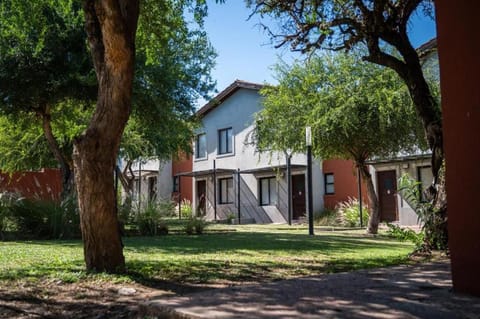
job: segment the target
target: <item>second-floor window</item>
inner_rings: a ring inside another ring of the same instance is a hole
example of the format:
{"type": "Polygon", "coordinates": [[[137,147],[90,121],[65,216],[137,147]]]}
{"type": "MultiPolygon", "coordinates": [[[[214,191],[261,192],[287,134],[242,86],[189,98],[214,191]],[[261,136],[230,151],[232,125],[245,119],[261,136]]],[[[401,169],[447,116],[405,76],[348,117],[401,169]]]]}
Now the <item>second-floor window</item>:
{"type": "Polygon", "coordinates": [[[206,142],[206,134],[204,133],[202,134],[198,134],[195,139],[195,158],[197,159],[206,158],[207,151],[206,142]]]}
{"type": "Polygon", "coordinates": [[[218,131],[218,153],[221,154],[228,154],[233,152],[232,141],[232,127],[228,128],[222,129],[218,131]]]}

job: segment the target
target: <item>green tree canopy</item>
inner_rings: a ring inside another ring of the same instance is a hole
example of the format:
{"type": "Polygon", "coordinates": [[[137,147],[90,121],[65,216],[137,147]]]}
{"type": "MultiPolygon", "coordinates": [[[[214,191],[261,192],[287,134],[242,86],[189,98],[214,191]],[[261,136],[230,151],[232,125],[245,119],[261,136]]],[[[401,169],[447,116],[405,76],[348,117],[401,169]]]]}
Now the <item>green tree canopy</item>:
{"type": "MultiPolygon", "coordinates": [[[[59,163],[52,155],[52,153],[39,120],[39,116],[34,113],[24,112],[26,113],[14,114],[0,115],[0,155],[0,167],[2,171],[11,172],[29,170],[34,170],[49,167],[58,167],[59,163]]],[[[70,166],[72,160],[71,156],[73,147],[73,139],[81,132],[85,129],[88,119],[91,115],[91,104],[85,105],[85,108],[79,106],[81,101],[73,100],[67,100],[57,104],[51,113],[51,120],[52,132],[58,143],[59,149],[70,166]]]]}
{"type": "MultiPolygon", "coordinates": [[[[435,183],[429,189],[430,198],[435,208],[444,218],[441,227],[446,231],[447,215],[447,205],[444,179],[440,178],[440,170],[444,160],[442,119],[439,105],[423,73],[420,52],[413,47],[408,34],[412,16],[418,14],[434,19],[434,0],[261,0],[246,0],[247,4],[254,7],[254,13],[271,16],[278,22],[278,28],[267,28],[277,48],[288,44],[294,50],[309,54],[318,50],[349,51],[360,48],[365,50],[362,53],[364,60],[387,67],[395,71],[406,84],[417,112],[417,116],[421,119],[431,153],[431,165],[435,183]]],[[[448,238],[446,233],[437,237],[448,238]]],[[[447,246],[443,244],[434,246],[447,246]]]]}
{"type": "MultiPolygon", "coordinates": [[[[202,29],[202,19],[206,12],[206,2],[202,0],[107,0],[103,1],[85,0],[43,0],[33,1],[7,0],[0,3],[0,77],[1,87],[0,112],[22,116],[31,111],[41,116],[44,135],[65,176],[70,175],[71,168],[64,156],[51,124],[52,115],[57,105],[66,100],[85,100],[93,91],[97,100],[84,130],[73,139],[73,163],[83,237],[85,244],[85,261],[89,270],[117,272],[124,270],[124,260],[118,227],[113,182],[113,174],[122,136],[134,104],[136,117],[132,125],[143,129],[136,137],[147,138],[152,147],[144,149],[158,153],[171,149],[174,140],[178,138],[172,131],[164,134],[154,131],[158,123],[175,119],[178,125],[185,114],[192,113],[192,103],[198,95],[205,95],[214,86],[208,72],[213,63],[214,54],[202,29]],[[84,68],[82,62],[74,65],[82,68],[62,69],[64,65],[70,68],[70,63],[84,61],[90,65],[84,68]],[[85,79],[89,89],[86,93],[80,87],[85,79]],[[90,58],[85,52],[86,43],[90,51],[90,58]],[[164,135],[171,139],[164,144],[164,135]]],[[[175,129],[178,135],[185,133],[189,125],[165,126],[161,128],[175,129]]]]}
{"type": "MultiPolygon", "coordinates": [[[[80,1],[66,1],[46,0],[27,2],[10,0],[1,3],[0,64],[0,113],[11,115],[2,119],[5,126],[2,136],[3,143],[0,147],[4,149],[0,161],[2,170],[34,169],[43,166],[58,166],[58,161],[53,160],[50,152],[45,149],[32,150],[32,146],[42,148],[48,145],[41,129],[42,115],[47,111],[58,147],[67,165],[71,165],[72,139],[84,130],[91,115],[97,85],[92,63],[86,45],[83,14],[80,1]],[[25,133],[20,140],[15,132],[21,133],[14,127],[21,125],[25,133]],[[30,116],[29,111],[41,116],[30,116]]],[[[195,123],[194,106],[198,97],[207,97],[216,83],[210,78],[210,70],[214,64],[215,53],[209,42],[206,33],[187,20],[186,16],[201,20],[201,8],[174,1],[145,1],[142,15],[140,16],[137,40],[137,54],[133,93],[133,112],[122,141],[122,155],[131,160],[141,157],[168,158],[180,148],[189,152],[193,127],[195,123]],[[191,14],[180,14],[186,7],[192,10],[191,14]]]]}
{"type": "Polygon", "coordinates": [[[41,114],[47,112],[46,108],[70,98],[88,99],[92,102],[96,95],[96,81],[85,40],[86,34],[83,27],[83,19],[78,1],[67,1],[42,0],[38,1],[2,1],[0,5],[0,97],[2,113],[34,112],[41,114]]]}
{"type": "Polygon", "coordinates": [[[369,158],[394,156],[403,151],[414,151],[424,145],[421,127],[405,85],[392,70],[364,62],[352,55],[335,54],[312,57],[305,66],[298,63],[289,68],[282,64],[278,69],[280,84],[276,87],[268,87],[263,90],[265,108],[257,115],[257,128],[259,144],[265,148],[269,146],[271,150],[284,150],[288,148],[301,153],[304,148],[304,126],[312,126],[314,154],[323,159],[340,158],[353,160],[360,169],[369,189],[371,216],[369,231],[375,233],[378,225],[378,205],[369,171],[364,162],[369,158]]]}

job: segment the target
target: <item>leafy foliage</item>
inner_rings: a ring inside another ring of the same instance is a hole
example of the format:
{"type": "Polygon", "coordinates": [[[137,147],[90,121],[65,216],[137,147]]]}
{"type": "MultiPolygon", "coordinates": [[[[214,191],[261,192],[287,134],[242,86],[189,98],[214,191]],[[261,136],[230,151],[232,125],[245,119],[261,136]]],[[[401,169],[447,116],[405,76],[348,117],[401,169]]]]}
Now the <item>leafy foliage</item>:
{"type": "Polygon", "coordinates": [[[352,159],[360,169],[365,180],[370,201],[369,206],[371,210],[367,231],[373,233],[377,233],[378,223],[378,204],[370,174],[366,168],[365,163],[368,158],[396,156],[400,152],[414,151],[425,143],[422,137],[421,127],[405,86],[393,71],[362,61],[354,55],[332,54],[312,57],[304,66],[298,63],[289,68],[283,65],[279,67],[279,87],[262,89],[265,107],[257,116],[257,132],[256,137],[260,146],[271,151],[291,149],[296,153],[304,149],[303,127],[312,126],[313,150],[316,156],[325,159],[352,159]]]}
{"type": "Polygon", "coordinates": [[[170,201],[162,201],[158,202],[154,201],[150,201],[144,206],[140,207],[136,213],[133,218],[136,225],[141,235],[151,236],[168,234],[168,227],[163,219],[175,215],[174,203],[170,201]]]}
{"type": "Polygon", "coordinates": [[[73,198],[64,201],[60,204],[53,201],[45,201],[22,198],[17,196],[8,202],[8,209],[10,213],[10,219],[12,223],[12,228],[20,238],[50,239],[69,238],[76,238],[80,236],[80,225],[78,212],[73,198]]]}
{"type": "MultiPolygon", "coordinates": [[[[337,205],[335,209],[336,213],[336,223],[343,226],[352,227],[360,227],[360,206],[358,200],[350,197],[347,201],[342,202],[337,205]]],[[[368,211],[366,207],[362,207],[362,224],[365,225],[368,223],[368,211]]]]}
{"type": "MultiPolygon", "coordinates": [[[[340,203],[333,209],[325,209],[322,213],[315,215],[315,224],[322,226],[352,227],[360,227],[360,212],[359,201],[355,198],[348,197],[348,200],[340,203]]],[[[368,211],[368,207],[362,204],[362,222],[363,226],[367,225],[369,216],[368,211]]]]}
{"type": "Polygon", "coordinates": [[[11,208],[16,198],[15,194],[7,193],[0,193],[0,238],[2,241],[5,237],[4,233],[7,231],[11,231],[15,226],[12,217],[11,208]]]}
{"type": "Polygon", "coordinates": [[[181,217],[189,219],[190,218],[193,216],[193,211],[191,201],[190,201],[187,199],[183,199],[181,202],[181,217]]]}
{"type": "Polygon", "coordinates": [[[388,228],[387,233],[387,235],[401,241],[410,241],[415,244],[415,249],[416,251],[421,250],[424,243],[424,234],[425,233],[421,232],[418,233],[411,229],[405,228],[403,228],[397,225],[393,224],[387,223],[388,228]]]}
{"type": "Polygon", "coordinates": [[[422,200],[420,183],[416,181],[406,174],[403,174],[399,180],[399,191],[401,195],[408,203],[410,205],[417,215],[418,220],[422,226],[422,230],[424,233],[424,239],[422,248],[420,249],[428,251],[431,249],[448,250],[448,238],[446,237],[448,234],[445,230],[445,220],[441,214],[441,210],[436,209],[432,202],[422,200]]]}
{"type": "Polygon", "coordinates": [[[72,139],[78,132],[78,124],[83,125],[81,117],[74,118],[71,114],[81,114],[84,110],[84,106],[90,104],[96,96],[96,82],[91,60],[87,52],[81,3],[77,0],[64,1],[54,0],[43,0],[31,2],[13,0],[2,1],[0,8],[0,115],[9,115],[1,120],[9,127],[14,126],[20,121],[26,132],[24,136],[18,131],[3,131],[1,136],[6,142],[3,147],[12,149],[4,153],[1,160],[5,170],[37,168],[41,165],[52,166],[56,164],[61,167],[63,188],[62,197],[66,198],[73,189],[71,182],[73,178],[71,160],[72,139]],[[65,120],[63,125],[52,128],[53,118],[65,120]],[[61,131],[64,135],[55,137],[54,130],[57,135],[61,131]],[[50,152],[41,149],[46,145],[50,152]],[[15,140],[23,142],[16,145],[15,140]],[[43,131],[44,139],[39,135],[43,131]],[[24,155],[16,158],[15,154],[24,155]]]}
{"type": "Polygon", "coordinates": [[[216,85],[210,75],[210,71],[213,67],[216,54],[205,32],[201,29],[206,8],[202,1],[150,1],[143,2],[137,34],[137,46],[136,69],[133,94],[133,112],[122,141],[121,154],[129,160],[154,156],[162,159],[170,157],[180,149],[187,153],[191,152],[191,141],[197,122],[194,116],[196,100],[200,97],[207,97],[216,85]],[[181,12],[193,12],[194,21],[187,21],[187,15],[181,12]]]}
{"type": "Polygon", "coordinates": [[[314,224],[320,226],[336,226],[336,211],[333,209],[325,208],[324,210],[318,213],[314,214],[314,224]]]}
{"type": "Polygon", "coordinates": [[[198,235],[203,234],[204,230],[207,225],[206,221],[201,217],[197,217],[193,216],[187,220],[187,222],[184,227],[184,230],[186,234],[190,235],[194,234],[194,233],[198,235]]]}
{"type": "MultiPolygon", "coordinates": [[[[3,171],[10,172],[39,169],[47,167],[57,167],[58,163],[52,154],[46,140],[37,116],[31,113],[23,113],[22,116],[6,115],[0,115],[0,137],[2,141],[0,144],[0,165],[3,171]]],[[[78,101],[68,100],[58,104],[54,110],[51,110],[51,123],[53,133],[59,145],[60,150],[69,163],[71,161],[71,157],[73,146],[73,139],[85,129],[88,118],[91,114],[90,110],[82,107],[77,107],[82,104],[78,101]]]]}
{"type": "Polygon", "coordinates": [[[9,0],[3,1],[0,7],[0,112],[16,113],[24,111],[45,112],[46,105],[53,106],[67,98],[94,99],[96,91],[96,83],[91,62],[88,56],[85,40],[86,36],[83,25],[80,2],[75,0],[65,1],[52,0],[24,1],[9,0]]]}
{"type": "MultiPolygon", "coordinates": [[[[277,47],[289,44],[291,49],[311,55],[318,50],[341,51],[349,52],[359,50],[363,60],[393,69],[406,85],[419,118],[422,122],[427,142],[432,154],[432,171],[435,181],[445,181],[439,177],[444,158],[442,121],[438,100],[434,96],[435,91],[428,83],[423,71],[419,53],[410,42],[408,33],[410,18],[417,13],[434,18],[433,0],[374,0],[366,1],[346,0],[342,1],[332,0],[304,0],[300,1],[280,0],[246,0],[247,4],[254,7],[254,13],[271,16],[278,21],[278,29],[267,28],[277,47]]],[[[445,186],[437,183],[431,190],[439,196],[432,196],[436,206],[441,208],[440,214],[444,219],[442,224],[446,225],[447,217],[445,186]]],[[[446,226],[442,237],[447,237],[446,226]]]]}
{"type": "MultiPolygon", "coordinates": [[[[9,0],[0,4],[0,113],[15,114],[1,119],[0,136],[5,143],[0,144],[0,164],[3,170],[10,171],[58,166],[48,149],[41,129],[41,117],[30,114],[45,113],[52,121],[53,133],[65,158],[71,163],[72,140],[84,130],[90,118],[97,85],[92,63],[86,45],[81,1],[44,0],[32,2],[9,0]]],[[[195,125],[194,106],[198,97],[205,97],[213,90],[215,83],[210,76],[210,70],[214,64],[215,53],[200,25],[196,28],[182,13],[191,10],[199,23],[202,18],[203,3],[192,1],[144,1],[137,34],[137,54],[133,96],[133,116],[125,130],[122,145],[122,155],[129,159],[153,157],[167,158],[176,153],[179,147],[191,152],[190,142],[195,125]]]]}
{"type": "Polygon", "coordinates": [[[257,117],[258,137],[260,146],[278,150],[288,148],[300,151],[304,150],[303,130],[299,129],[308,125],[313,126],[313,145],[315,153],[323,158],[344,158],[364,161],[368,157],[393,155],[402,150],[413,150],[423,141],[419,136],[419,124],[404,85],[393,72],[374,65],[362,62],[354,57],[341,54],[312,57],[306,65],[296,63],[291,68],[281,64],[277,69],[280,83],[278,87],[270,87],[262,90],[265,108],[257,117]]]}

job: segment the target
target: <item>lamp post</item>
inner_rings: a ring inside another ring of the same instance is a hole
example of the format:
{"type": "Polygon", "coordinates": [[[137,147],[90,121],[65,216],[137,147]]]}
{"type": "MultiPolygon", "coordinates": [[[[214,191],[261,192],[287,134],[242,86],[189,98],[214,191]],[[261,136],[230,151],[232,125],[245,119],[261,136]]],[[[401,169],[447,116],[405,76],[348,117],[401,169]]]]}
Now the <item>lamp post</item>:
{"type": "Polygon", "coordinates": [[[290,225],[292,225],[292,196],[291,169],[291,160],[292,154],[291,156],[291,151],[287,150],[285,154],[286,154],[286,162],[287,168],[286,166],[287,171],[286,176],[287,174],[287,208],[288,212],[287,216],[289,226],[290,225]]]}
{"type": "Polygon", "coordinates": [[[307,155],[307,172],[308,202],[307,201],[308,213],[309,235],[314,235],[313,218],[313,203],[312,180],[312,149],[311,151],[312,144],[311,131],[311,127],[307,126],[305,132],[306,137],[307,155]]]}

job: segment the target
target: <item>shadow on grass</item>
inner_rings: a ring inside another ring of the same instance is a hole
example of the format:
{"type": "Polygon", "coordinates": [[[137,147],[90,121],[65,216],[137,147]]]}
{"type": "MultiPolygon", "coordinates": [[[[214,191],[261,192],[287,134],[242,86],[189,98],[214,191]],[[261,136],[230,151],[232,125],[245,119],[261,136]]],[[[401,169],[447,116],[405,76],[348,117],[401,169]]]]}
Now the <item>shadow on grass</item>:
{"type": "Polygon", "coordinates": [[[142,253],[146,253],[159,250],[167,252],[187,254],[190,253],[194,254],[241,250],[250,250],[258,252],[267,251],[279,251],[294,252],[319,251],[326,255],[332,252],[338,253],[358,250],[359,249],[396,249],[405,248],[405,243],[402,243],[382,237],[375,238],[362,236],[319,235],[312,237],[308,235],[296,234],[268,233],[250,232],[239,232],[227,234],[206,234],[198,236],[176,235],[160,237],[147,237],[125,238],[125,250],[142,253]]]}
{"type": "Polygon", "coordinates": [[[407,257],[397,257],[395,258],[371,258],[363,260],[345,259],[332,260],[324,262],[312,262],[304,263],[269,261],[241,262],[227,263],[208,261],[191,261],[182,265],[166,261],[148,261],[132,260],[128,262],[128,276],[133,280],[151,288],[164,289],[183,294],[186,288],[190,289],[189,293],[194,286],[201,290],[206,284],[219,283],[227,284],[258,283],[267,282],[298,277],[317,275],[324,273],[332,273],[390,266],[396,265],[407,262],[407,257]],[[167,281],[159,278],[169,278],[167,281]]]}
{"type": "MultiPolygon", "coordinates": [[[[406,254],[381,255],[384,251],[408,250],[408,245],[384,238],[376,238],[348,235],[322,234],[313,237],[301,234],[252,232],[237,232],[225,234],[212,233],[199,236],[171,235],[160,237],[133,237],[124,239],[125,246],[127,273],[122,276],[90,274],[85,271],[83,261],[77,257],[61,262],[55,262],[51,259],[37,260],[33,257],[28,264],[5,268],[0,273],[0,280],[13,280],[22,278],[39,279],[49,278],[58,279],[66,283],[83,280],[134,281],[153,288],[171,291],[178,294],[188,293],[203,289],[210,284],[237,284],[247,282],[265,282],[288,278],[359,269],[388,266],[406,262],[406,254]]],[[[47,247],[44,254],[54,251],[61,255],[61,248],[82,250],[80,241],[34,241],[15,244],[38,251],[43,246],[47,247]]]]}

